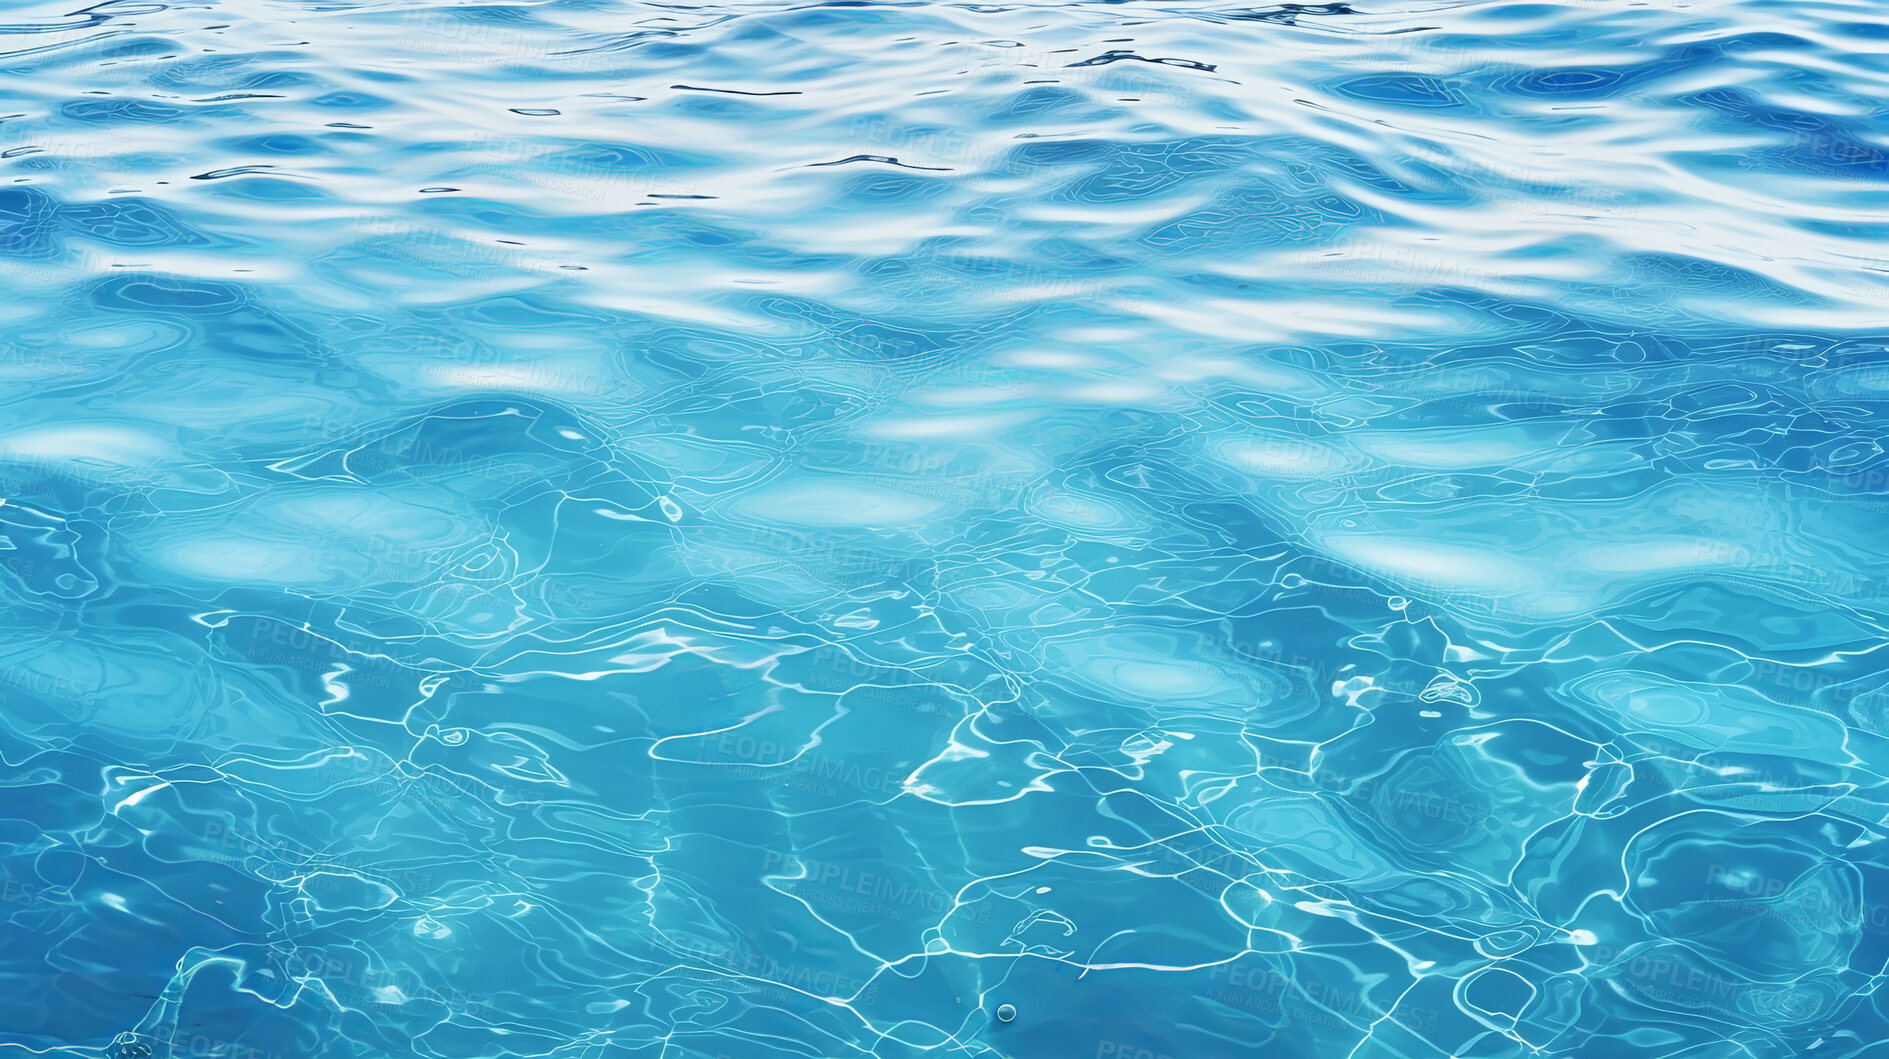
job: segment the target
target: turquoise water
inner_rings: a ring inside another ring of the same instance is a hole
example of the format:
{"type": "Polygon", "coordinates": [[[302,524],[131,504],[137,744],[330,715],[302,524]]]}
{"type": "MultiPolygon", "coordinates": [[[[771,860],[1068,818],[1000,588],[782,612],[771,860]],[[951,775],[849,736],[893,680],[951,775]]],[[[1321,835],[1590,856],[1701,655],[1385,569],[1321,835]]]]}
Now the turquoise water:
{"type": "Polygon", "coordinates": [[[0,946],[0,1057],[1066,1058],[1889,1057],[1889,668],[1884,531],[1889,504],[1889,40],[1879,4],[1742,0],[1537,3],[618,3],[109,2],[80,10],[30,0],[0,19],[0,946]]]}

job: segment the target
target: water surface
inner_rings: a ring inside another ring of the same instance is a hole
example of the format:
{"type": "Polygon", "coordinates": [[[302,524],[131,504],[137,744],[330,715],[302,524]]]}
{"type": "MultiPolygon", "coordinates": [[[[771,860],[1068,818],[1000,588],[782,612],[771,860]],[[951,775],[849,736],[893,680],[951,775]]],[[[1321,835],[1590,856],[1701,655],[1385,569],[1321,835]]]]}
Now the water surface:
{"type": "Polygon", "coordinates": [[[698,1057],[1882,1057],[1889,930],[1884,518],[1889,418],[1889,64],[1876,5],[1770,0],[1241,6],[1225,2],[494,4],[116,0],[77,11],[28,1],[0,29],[0,833],[0,1057],[698,1057]]]}

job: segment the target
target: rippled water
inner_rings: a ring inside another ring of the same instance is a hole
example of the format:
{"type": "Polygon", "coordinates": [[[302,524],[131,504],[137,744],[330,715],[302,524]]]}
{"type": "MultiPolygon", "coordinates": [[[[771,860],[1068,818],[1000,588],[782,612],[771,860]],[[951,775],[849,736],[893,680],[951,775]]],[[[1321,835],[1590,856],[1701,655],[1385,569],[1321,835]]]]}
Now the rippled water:
{"type": "Polygon", "coordinates": [[[1236,6],[1222,1],[998,4],[109,2],[78,11],[30,0],[0,25],[0,486],[0,1057],[1113,1057],[1875,1056],[1889,1037],[1889,651],[1889,497],[1889,37],[1880,3],[1791,0],[1236,6]]]}

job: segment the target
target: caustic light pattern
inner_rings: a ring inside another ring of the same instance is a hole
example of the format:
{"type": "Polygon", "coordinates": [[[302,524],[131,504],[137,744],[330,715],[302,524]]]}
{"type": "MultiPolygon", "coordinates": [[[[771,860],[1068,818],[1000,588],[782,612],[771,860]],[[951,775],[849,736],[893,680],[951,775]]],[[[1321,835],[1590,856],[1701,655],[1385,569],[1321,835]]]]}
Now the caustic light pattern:
{"type": "Polygon", "coordinates": [[[1214,0],[437,3],[340,0],[116,0],[80,9],[20,0],[0,36],[0,1059],[1095,1059],[1889,1058],[1889,953],[1889,488],[1889,38],[1874,0],[1275,4],[1214,0]]]}

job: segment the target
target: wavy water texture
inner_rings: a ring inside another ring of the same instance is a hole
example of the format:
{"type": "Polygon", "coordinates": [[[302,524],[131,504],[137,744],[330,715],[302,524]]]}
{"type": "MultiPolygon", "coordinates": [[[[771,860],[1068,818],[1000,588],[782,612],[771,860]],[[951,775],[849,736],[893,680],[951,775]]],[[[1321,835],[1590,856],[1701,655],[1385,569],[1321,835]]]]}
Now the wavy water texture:
{"type": "Polygon", "coordinates": [[[77,11],[28,0],[0,25],[0,600],[0,1057],[688,1057],[1880,1057],[1889,1034],[1889,639],[1889,498],[1889,39],[1878,3],[1758,0],[1275,4],[1164,2],[500,3],[114,0],[77,11]]]}

